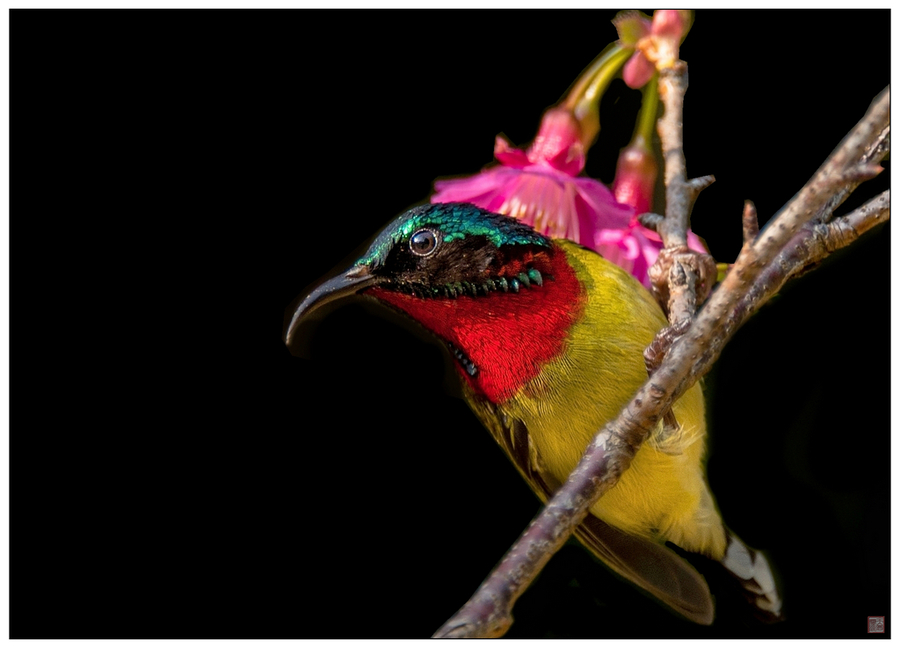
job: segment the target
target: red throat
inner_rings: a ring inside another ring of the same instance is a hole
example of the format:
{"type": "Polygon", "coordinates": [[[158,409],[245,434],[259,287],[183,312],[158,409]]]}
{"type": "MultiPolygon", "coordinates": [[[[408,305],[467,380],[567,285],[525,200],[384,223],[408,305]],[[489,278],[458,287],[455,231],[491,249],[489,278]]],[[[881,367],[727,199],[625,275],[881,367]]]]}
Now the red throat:
{"type": "Polygon", "coordinates": [[[373,288],[368,293],[408,314],[438,336],[463,352],[478,369],[473,377],[458,363],[458,369],[474,390],[493,402],[500,403],[510,398],[526,383],[539,374],[545,364],[562,354],[570,326],[581,316],[584,300],[583,289],[563,251],[555,246],[551,254],[537,256],[529,261],[544,275],[543,286],[522,287],[518,293],[493,292],[486,296],[425,299],[380,288],[373,288]]]}

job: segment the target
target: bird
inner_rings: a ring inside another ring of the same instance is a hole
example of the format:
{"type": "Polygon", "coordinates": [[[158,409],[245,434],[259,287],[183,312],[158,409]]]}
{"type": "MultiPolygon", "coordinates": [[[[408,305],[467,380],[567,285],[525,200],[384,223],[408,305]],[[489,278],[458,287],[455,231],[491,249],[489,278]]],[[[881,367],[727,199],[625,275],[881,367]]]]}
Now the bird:
{"type": "MultiPolygon", "coordinates": [[[[545,503],[567,478],[595,434],[617,415],[648,377],[643,352],[667,321],[652,294],[627,272],[588,248],[568,240],[548,238],[521,221],[465,203],[434,203],[412,208],[385,225],[355,264],[309,291],[293,312],[284,339],[289,348],[301,321],[326,304],[356,294],[374,299],[410,317],[445,345],[460,377],[462,396],[540,499],[545,503]]],[[[698,383],[681,396],[672,409],[677,426],[665,430],[661,422],[642,444],[619,481],[594,504],[574,535],[603,563],[694,623],[711,625],[715,609],[709,587],[698,571],[665,543],[719,562],[735,579],[757,618],[770,623],[783,618],[782,603],[771,567],[763,554],[745,545],[724,524],[707,482],[705,469],[706,427],[702,387],[698,383]]]]}

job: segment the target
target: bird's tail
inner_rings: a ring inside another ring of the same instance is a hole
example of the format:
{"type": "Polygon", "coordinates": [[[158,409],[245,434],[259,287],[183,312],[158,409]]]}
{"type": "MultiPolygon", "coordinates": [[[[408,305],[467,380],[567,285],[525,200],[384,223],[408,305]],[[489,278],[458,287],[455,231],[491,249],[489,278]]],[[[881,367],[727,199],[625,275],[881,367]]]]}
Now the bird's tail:
{"type": "Polygon", "coordinates": [[[720,561],[722,565],[737,582],[742,594],[754,608],[756,617],[763,622],[772,623],[783,620],[782,603],[773,573],[765,556],[761,553],[747,546],[738,538],[726,529],[727,544],[724,557],[720,561]]]}

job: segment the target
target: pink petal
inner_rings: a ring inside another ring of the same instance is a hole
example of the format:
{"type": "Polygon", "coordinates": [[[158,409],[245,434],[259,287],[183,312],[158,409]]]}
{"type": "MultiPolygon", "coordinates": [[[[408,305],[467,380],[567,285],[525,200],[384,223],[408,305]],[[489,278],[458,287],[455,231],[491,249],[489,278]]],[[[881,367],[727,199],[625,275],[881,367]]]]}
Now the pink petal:
{"type": "Polygon", "coordinates": [[[615,197],[618,202],[632,206],[637,214],[644,213],[650,211],[657,172],[657,167],[653,153],[641,144],[634,144],[623,149],[620,153],[612,189],[615,197]]]}
{"type": "Polygon", "coordinates": [[[651,33],[655,35],[673,39],[677,41],[676,46],[680,41],[689,24],[689,12],[674,10],[658,10],[654,12],[651,25],[651,33]]]}
{"type": "Polygon", "coordinates": [[[578,190],[579,195],[585,202],[596,219],[594,225],[595,229],[622,229],[627,228],[633,215],[633,209],[616,201],[611,191],[603,184],[590,178],[579,177],[572,180],[578,190]]]}
{"type": "Polygon", "coordinates": [[[646,58],[641,52],[635,52],[626,63],[622,72],[623,79],[628,86],[634,89],[638,89],[644,86],[648,82],[655,72],[655,67],[646,58]]]}
{"type": "Polygon", "coordinates": [[[471,202],[478,204],[477,200],[484,195],[505,187],[509,180],[502,171],[505,167],[495,166],[484,170],[480,173],[469,177],[454,179],[439,180],[435,182],[435,193],[431,198],[431,202],[471,202]]]}
{"type": "Polygon", "coordinates": [[[577,175],[583,169],[585,159],[584,146],[581,140],[581,127],[576,117],[570,110],[562,108],[553,108],[545,112],[538,133],[527,152],[528,159],[535,164],[545,163],[557,170],[572,176],[577,175]]]}
{"type": "Polygon", "coordinates": [[[505,166],[515,168],[522,168],[528,165],[530,162],[526,153],[519,149],[512,147],[510,143],[499,134],[495,139],[494,156],[499,162],[505,166]]]}
{"type": "Polygon", "coordinates": [[[546,163],[553,168],[570,176],[575,176],[583,170],[586,158],[583,146],[579,141],[569,147],[559,150],[556,154],[546,158],[546,163]]]}
{"type": "Polygon", "coordinates": [[[517,218],[530,225],[543,234],[552,237],[564,236],[566,229],[565,223],[569,220],[569,216],[561,203],[562,191],[560,184],[555,181],[551,174],[532,170],[520,174],[512,186],[511,190],[497,210],[501,213],[517,218]]]}
{"type": "Polygon", "coordinates": [[[695,234],[690,230],[688,230],[687,237],[688,247],[693,250],[704,253],[708,253],[708,250],[704,242],[695,234]]]}

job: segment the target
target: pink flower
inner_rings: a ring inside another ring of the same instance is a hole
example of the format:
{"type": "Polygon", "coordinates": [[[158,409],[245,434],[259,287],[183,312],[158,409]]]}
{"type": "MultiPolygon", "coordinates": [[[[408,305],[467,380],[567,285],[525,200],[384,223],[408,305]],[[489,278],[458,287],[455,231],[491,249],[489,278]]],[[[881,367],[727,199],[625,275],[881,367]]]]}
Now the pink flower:
{"type": "MultiPolygon", "coordinates": [[[[552,108],[545,113],[538,134],[527,150],[513,148],[508,141],[498,136],[495,142],[494,156],[500,164],[488,167],[478,174],[470,177],[437,181],[431,202],[469,202],[488,210],[518,218],[550,237],[567,238],[595,249],[597,233],[609,229],[618,230],[627,229],[634,213],[633,208],[618,203],[609,189],[599,181],[586,177],[577,177],[584,167],[585,155],[579,122],[571,112],[564,108],[552,108]]],[[[598,250],[602,255],[606,251],[604,247],[598,250]]]]}
{"type": "Polygon", "coordinates": [[[648,82],[656,70],[671,66],[678,58],[680,44],[692,24],[692,15],[690,11],[668,10],[659,10],[654,13],[652,20],[642,13],[635,11],[621,12],[613,22],[619,34],[619,42],[622,47],[635,49],[634,53],[624,66],[622,72],[623,79],[629,87],[640,88],[648,82]]]}

